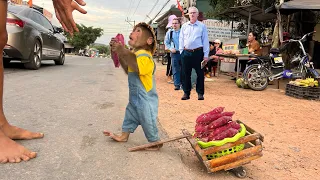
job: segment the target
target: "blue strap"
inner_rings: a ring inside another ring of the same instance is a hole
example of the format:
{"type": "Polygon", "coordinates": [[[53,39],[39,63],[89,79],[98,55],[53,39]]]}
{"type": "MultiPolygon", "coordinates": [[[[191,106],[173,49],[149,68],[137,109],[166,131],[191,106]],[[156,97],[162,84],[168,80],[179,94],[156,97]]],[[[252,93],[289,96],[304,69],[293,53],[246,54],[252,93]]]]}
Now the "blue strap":
{"type": "Polygon", "coordinates": [[[140,54],[136,57],[138,58],[142,56],[144,56],[148,57],[152,60],[154,64],[154,68],[153,73],[153,75],[156,69],[156,65],[152,57],[153,56],[148,55],[150,54],[144,53],[142,54],[140,54]]]}

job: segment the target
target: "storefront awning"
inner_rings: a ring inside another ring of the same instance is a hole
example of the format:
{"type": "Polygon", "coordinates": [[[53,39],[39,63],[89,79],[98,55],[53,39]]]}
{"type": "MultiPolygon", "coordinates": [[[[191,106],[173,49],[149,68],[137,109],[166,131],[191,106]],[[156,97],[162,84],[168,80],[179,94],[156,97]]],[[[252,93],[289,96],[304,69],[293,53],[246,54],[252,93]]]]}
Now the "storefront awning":
{"type": "MultiPolygon", "coordinates": [[[[292,1],[284,2],[280,7],[280,13],[283,14],[291,14],[301,10],[309,10],[320,11],[320,1],[318,0],[290,0],[292,1]]],[[[276,11],[274,6],[273,6],[269,8],[264,12],[269,13],[275,13],[276,11]]]]}
{"type": "Polygon", "coordinates": [[[220,16],[224,16],[229,18],[233,21],[235,21],[239,19],[243,19],[248,21],[248,25],[247,34],[248,36],[251,24],[252,23],[265,22],[263,21],[271,20],[276,18],[276,16],[277,15],[264,13],[263,9],[260,8],[253,5],[248,5],[244,6],[240,6],[232,7],[229,8],[225,11],[217,15],[220,16]]]}

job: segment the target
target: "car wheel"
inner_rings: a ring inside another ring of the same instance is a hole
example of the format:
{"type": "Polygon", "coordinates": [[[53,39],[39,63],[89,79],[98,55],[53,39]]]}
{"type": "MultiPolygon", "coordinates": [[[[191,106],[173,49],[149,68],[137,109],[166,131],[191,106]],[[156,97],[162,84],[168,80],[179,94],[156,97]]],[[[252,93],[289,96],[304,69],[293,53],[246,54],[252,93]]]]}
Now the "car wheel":
{"type": "Polygon", "coordinates": [[[40,43],[37,39],[34,46],[34,47],[31,52],[29,58],[29,62],[24,64],[25,68],[33,70],[35,70],[39,69],[41,65],[42,53],[42,48],[40,43]]]}
{"type": "Polygon", "coordinates": [[[3,59],[3,66],[6,67],[10,64],[11,60],[9,59],[3,59]]]}
{"type": "Polygon", "coordinates": [[[64,65],[65,60],[65,56],[64,49],[63,46],[60,52],[60,55],[58,60],[55,60],[55,64],[58,65],[64,65]]]}

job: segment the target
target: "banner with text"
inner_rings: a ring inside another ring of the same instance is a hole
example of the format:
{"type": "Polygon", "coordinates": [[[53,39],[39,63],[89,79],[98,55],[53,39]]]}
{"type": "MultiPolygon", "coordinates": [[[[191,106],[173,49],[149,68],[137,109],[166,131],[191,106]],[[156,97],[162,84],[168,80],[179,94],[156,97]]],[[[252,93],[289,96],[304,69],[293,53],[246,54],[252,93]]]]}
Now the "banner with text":
{"type": "MultiPolygon", "coordinates": [[[[231,33],[232,27],[231,29],[232,24],[231,22],[215,20],[213,19],[207,19],[209,20],[204,20],[203,23],[207,26],[208,34],[209,41],[214,41],[215,39],[219,39],[222,41],[228,40],[231,39],[231,33]]],[[[232,38],[236,38],[242,36],[240,33],[241,32],[235,32],[235,27],[240,23],[234,22],[233,27],[234,27],[233,32],[232,38]]]]}

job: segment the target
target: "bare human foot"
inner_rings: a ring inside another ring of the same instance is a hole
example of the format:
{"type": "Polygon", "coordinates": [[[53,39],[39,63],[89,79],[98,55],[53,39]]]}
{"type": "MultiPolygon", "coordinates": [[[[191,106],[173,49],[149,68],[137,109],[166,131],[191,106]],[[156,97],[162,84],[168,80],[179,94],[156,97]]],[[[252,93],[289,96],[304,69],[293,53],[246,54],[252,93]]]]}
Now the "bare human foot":
{"type": "Polygon", "coordinates": [[[103,133],[105,136],[109,136],[110,137],[114,140],[118,142],[127,142],[129,137],[130,133],[124,132],[122,132],[120,136],[118,135],[116,135],[108,131],[104,131],[103,133]]]}
{"type": "Polygon", "coordinates": [[[9,138],[0,130],[0,163],[8,163],[6,162],[14,163],[18,163],[22,161],[27,161],[31,159],[36,157],[37,154],[34,152],[29,151],[29,150],[22,146],[18,144],[9,138]]]}
{"type": "Polygon", "coordinates": [[[13,126],[7,123],[0,127],[0,128],[5,135],[9,138],[15,140],[24,140],[37,139],[45,137],[43,133],[39,133],[31,132],[27,130],[13,126]]]}

